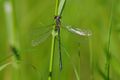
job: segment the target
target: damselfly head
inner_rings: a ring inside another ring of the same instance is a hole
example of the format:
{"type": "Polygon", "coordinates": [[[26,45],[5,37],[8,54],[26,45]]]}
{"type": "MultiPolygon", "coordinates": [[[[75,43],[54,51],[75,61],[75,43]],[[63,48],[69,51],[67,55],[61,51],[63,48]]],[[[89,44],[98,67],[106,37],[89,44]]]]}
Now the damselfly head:
{"type": "Polygon", "coordinates": [[[54,19],[61,19],[61,16],[55,16],[54,19]]]}

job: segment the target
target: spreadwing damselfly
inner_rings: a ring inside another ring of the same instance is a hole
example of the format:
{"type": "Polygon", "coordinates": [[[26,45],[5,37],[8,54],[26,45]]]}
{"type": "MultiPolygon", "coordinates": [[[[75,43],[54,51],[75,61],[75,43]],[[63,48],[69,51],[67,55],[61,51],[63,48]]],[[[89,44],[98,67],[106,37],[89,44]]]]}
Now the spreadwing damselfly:
{"type": "Polygon", "coordinates": [[[64,24],[64,23],[60,21],[60,17],[59,16],[55,16],[54,19],[56,22],[56,23],[45,26],[46,25],[41,23],[41,25],[42,26],[36,27],[40,29],[34,29],[36,30],[32,29],[32,31],[35,31],[31,34],[34,36],[35,36],[34,39],[31,40],[31,43],[33,47],[40,46],[40,44],[47,40],[49,37],[50,39],[50,37],[52,34],[53,26],[56,25],[55,31],[57,32],[57,31],[59,32],[55,34],[57,34],[58,47],[59,49],[58,52],[59,50],[60,62],[60,67],[59,65],[61,71],[62,69],[62,64],[61,49],[61,34],[60,36],[61,32],[60,34],[60,28],[65,30],[67,34],[68,32],[69,34],[69,32],[73,34],[77,35],[81,37],[81,36],[88,37],[92,35],[91,31],[89,30],[81,29],[78,27],[70,25],[64,24]],[[37,33],[39,35],[36,36],[37,33]]]}

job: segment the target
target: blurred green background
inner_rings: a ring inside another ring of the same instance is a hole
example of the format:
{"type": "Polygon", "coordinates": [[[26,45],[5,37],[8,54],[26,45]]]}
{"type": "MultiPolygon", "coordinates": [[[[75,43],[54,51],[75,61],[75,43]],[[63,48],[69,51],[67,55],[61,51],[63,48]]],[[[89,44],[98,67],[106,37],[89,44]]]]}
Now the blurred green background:
{"type": "MultiPolygon", "coordinates": [[[[80,80],[107,80],[106,69],[107,57],[108,57],[107,53],[109,53],[107,50],[108,46],[109,36],[110,34],[110,46],[109,44],[111,57],[110,60],[110,80],[120,80],[120,50],[119,52],[120,45],[119,41],[120,41],[120,0],[66,0],[66,3],[62,14],[62,18],[61,20],[64,24],[73,25],[80,28],[80,29],[84,29],[88,30],[92,32],[92,36],[88,37],[84,36],[79,36],[68,32],[67,30],[61,29],[62,54],[63,62],[63,69],[60,73],[59,66],[59,61],[58,46],[56,42],[56,51],[54,56],[53,79],[54,80],[77,80],[74,68],[75,67],[78,73],[80,80]],[[69,53],[70,57],[66,55],[65,50],[69,53]],[[110,31],[111,29],[111,34],[109,33],[110,31]]],[[[6,26],[9,26],[8,22],[11,22],[12,19],[8,20],[6,20],[7,15],[5,11],[5,2],[8,1],[12,3],[13,13],[12,17],[10,18],[14,18],[14,24],[17,36],[17,40],[18,40],[20,45],[19,49],[21,58],[22,58],[20,64],[17,64],[18,68],[16,68],[14,64],[8,66],[4,69],[0,71],[0,80],[46,80],[48,79],[49,71],[49,64],[51,45],[51,36],[46,40],[40,44],[36,46],[32,46],[32,40],[38,39],[41,32],[46,32],[41,28],[41,24],[42,26],[46,26],[51,24],[54,22],[54,18],[55,0],[0,0],[0,64],[1,66],[6,63],[10,61],[15,61],[10,58],[7,57],[10,55],[9,44],[9,35],[7,35],[8,31],[6,26]]],[[[48,26],[51,27],[53,26],[48,26]]]]}

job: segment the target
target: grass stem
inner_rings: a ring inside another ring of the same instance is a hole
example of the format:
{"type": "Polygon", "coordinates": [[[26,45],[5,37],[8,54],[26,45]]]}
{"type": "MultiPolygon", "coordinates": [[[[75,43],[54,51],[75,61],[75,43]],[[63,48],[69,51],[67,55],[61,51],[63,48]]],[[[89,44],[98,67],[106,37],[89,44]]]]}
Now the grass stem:
{"type": "Polygon", "coordinates": [[[114,5],[113,1],[115,0],[112,0],[111,5],[111,9],[109,22],[109,26],[108,39],[107,51],[106,60],[107,58],[106,67],[107,80],[110,80],[110,73],[111,59],[111,54],[110,50],[111,38],[112,30],[112,26],[113,12],[113,5],[114,7],[113,3],[114,5]]]}
{"type": "Polygon", "coordinates": [[[51,49],[50,60],[49,71],[49,75],[48,80],[52,80],[52,76],[53,66],[54,57],[55,47],[56,35],[56,33],[54,29],[53,28],[52,34],[52,38],[51,49]]]}

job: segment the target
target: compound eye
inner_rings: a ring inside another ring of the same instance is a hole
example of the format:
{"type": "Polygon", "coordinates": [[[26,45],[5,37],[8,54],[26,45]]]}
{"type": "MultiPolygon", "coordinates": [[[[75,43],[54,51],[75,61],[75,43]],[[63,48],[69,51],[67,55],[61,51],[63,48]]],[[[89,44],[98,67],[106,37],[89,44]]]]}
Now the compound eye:
{"type": "Polygon", "coordinates": [[[56,16],[53,18],[56,19],[58,17],[56,16]]]}

